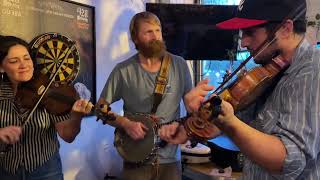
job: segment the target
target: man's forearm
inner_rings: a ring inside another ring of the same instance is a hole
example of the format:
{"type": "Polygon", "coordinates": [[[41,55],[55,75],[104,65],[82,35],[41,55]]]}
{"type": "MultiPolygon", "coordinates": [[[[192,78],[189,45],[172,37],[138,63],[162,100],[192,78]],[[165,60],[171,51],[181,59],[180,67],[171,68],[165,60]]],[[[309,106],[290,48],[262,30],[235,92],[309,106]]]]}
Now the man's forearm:
{"type": "Polygon", "coordinates": [[[240,120],[235,116],[235,118],[224,124],[218,124],[218,127],[234,141],[234,142],[247,157],[261,166],[265,168],[269,171],[274,173],[278,173],[282,170],[284,162],[286,155],[286,149],[283,143],[278,137],[271,135],[263,133],[249,126],[240,120]],[[272,153],[272,155],[269,154],[272,153]]]}

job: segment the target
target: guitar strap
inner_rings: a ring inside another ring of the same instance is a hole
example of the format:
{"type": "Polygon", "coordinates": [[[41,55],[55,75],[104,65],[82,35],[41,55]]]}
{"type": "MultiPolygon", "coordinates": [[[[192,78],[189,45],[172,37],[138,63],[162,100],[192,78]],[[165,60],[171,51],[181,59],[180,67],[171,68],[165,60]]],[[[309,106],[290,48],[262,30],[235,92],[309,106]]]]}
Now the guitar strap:
{"type": "Polygon", "coordinates": [[[153,95],[153,106],[151,112],[151,114],[155,114],[159,105],[161,101],[165,90],[168,83],[168,78],[171,61],[171,58],[168,53],[165,53],[163,60],[162,59],[160,70],[156,78],[155,83],[155,87],[153,95]]]}

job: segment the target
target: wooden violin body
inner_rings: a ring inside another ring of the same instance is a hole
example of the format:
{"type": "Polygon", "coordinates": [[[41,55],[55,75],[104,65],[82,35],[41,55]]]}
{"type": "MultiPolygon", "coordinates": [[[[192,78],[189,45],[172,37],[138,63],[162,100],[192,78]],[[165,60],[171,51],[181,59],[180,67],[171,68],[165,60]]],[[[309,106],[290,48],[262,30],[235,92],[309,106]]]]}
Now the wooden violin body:
{"type": "Polygon", "coordinates": [[[79,95],[73,86],[69,85],[62,85],[58,87],[52,86],[45,92],[44,92],[49,80],[46,75],[40,75],[34,76],[34,79],[20,85],[19,86],[15,98],[15,102],[18,107],[23,108],[32,109],[38,102],[40,103],[39,106],[44,108],[50,112],[54,114],[59,115],[65,114],[71,111],[73,105],[76,100],[79,99],[79,95]],[[38,101],[43,94],[44,97],[40,102],[38,101]]]}
{"type": "Polygon", "coordinates": [[[184,124],[186,130],[188,135],[203,140],[212,138],[216,134],[212,131],[217,131],[216,127],[212,124],[212,120],[219,115],[221,100],[222,99],[230,103],[233,107],[236,112],[246,107],[256,100],[260,96],[264,93],[267,88],[272,84],[276,76],[283,70],[289,66],[289,62],[283,59],[279,55],[270,61],[270,63],[260,67],[255,68],[245,74],[241,76],[228,87],[224,89],[216,96],[205,101],[200,107],[198,113],[195,118],[188,118],[184,124]]]}
{"type": "Polygon", "coordinates": [[[228,87],[218,94],[222,99],[229,102],[233,107],[235,111],[240,110],[246,107],[257,99],[257,97],[261,96],[265,91],[273,82],[274,78],[280,73],[280,71],[288,67],[289,66],[289,62],[285,60],[278,56],[273,58],[270,63],[265,65],[266,66],[257,67],[253,69],[245,74],[241,76],[233,83],[228,87]]]}

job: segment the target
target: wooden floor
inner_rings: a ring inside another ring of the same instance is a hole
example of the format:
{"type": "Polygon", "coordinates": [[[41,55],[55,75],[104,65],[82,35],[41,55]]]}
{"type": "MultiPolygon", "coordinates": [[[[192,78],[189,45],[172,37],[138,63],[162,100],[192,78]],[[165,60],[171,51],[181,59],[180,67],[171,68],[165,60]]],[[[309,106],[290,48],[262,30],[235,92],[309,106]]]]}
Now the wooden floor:
{"type": "Polygon", "coordinates": [[[182,179],[185,180],[236,180],[240,179],[241,176],[241,172],[232,172],[231,168],[221,169],[216,166],[212,163],[205,163],[203,164],[184,164],[183,167],[183,175],[182,179]]]}

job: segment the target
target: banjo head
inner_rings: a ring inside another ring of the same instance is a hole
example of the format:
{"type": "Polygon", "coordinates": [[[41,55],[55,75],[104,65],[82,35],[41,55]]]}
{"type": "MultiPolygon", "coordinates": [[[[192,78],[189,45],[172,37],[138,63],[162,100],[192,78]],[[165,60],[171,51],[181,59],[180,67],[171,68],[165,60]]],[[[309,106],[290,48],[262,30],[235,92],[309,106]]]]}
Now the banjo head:
{"type": "Polygon", "coordinates": [[[148,129],[144,138],[145,139],[138,140],[134,140],[122,129],[116,128],[115,133],[114,145],[116,148],[121,157],[127,162],[136,163],[143,163],[148,160],[152,158],[155,153],[156,149],[156,146],[155,146],[157,139],[155,128],[155,122],[147,115],[134,114],[126,115],[127,118],[133,121],[140,122],[144,124],[148,129]]]}

